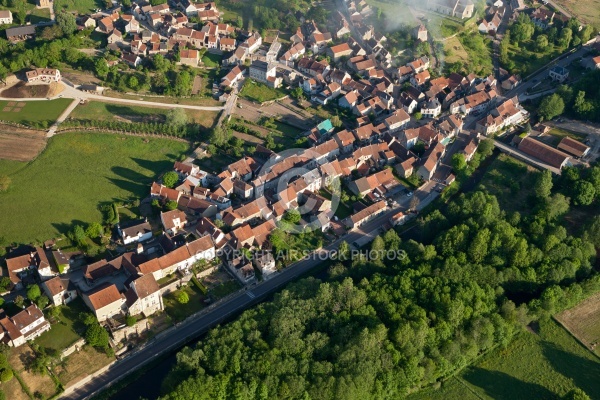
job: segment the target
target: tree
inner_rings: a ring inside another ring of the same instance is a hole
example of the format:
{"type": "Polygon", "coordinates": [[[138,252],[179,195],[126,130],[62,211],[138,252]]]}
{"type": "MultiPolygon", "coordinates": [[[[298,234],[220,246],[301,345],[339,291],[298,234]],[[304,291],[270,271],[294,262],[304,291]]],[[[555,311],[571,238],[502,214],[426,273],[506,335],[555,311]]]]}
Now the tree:
{"type": "Polygon", "coordinates": [[[164,186],[171,188],[175,187],[179,180],[179,175],[174,171],[170,171],[166,173],[165,173],[162,178],[162,182],[164,186]]]}
{"type": "Polygon", "coordinates": [[[96,318],[92,313],[88,312],[83,312],[78,315],[78,318],[84,325],[89,326],[94,324],[98,322],[96,318]]]}
{"type": "Polygon", "coordinates": [[[168,111],[166,118],[166,124],[168,125],[177,127],[178,129],[182,128],[186,126],[188,122],[188,116],[183,108],[173,108],[168,111]]]}
{"type": "Polygon", "coordinates": [[[593,202],[596,195],[595,189],[592,183],[587,181],[581,180],[575,183],[575,190],[574,203],[577,205],[589,205],[593,202]]]}
{"type": "Polygon", "coordinates": [[[27,289],[27,298],[32,301],[34,301],[40,297],[41,295],[41,291],[39,286],[35,284],[34,285],[30,285],[27,289]]]}
{"type": "Polygon", "coordinates": [[[342,126],[342,122],[338,115],[334,115],[331,119],[331,121],[332,125],[336,128],[338,128],[342,126]]]}
{"type": "Polygon", "coordinates": [[[537,197],[545,199],[550,196],[552,187],[553,187],[552,176],[551,171],[545,170],[538,174],[537,175],[536,180],[534,186],[534,190],[537,197]]]}
{"type": "Polygon", "coordinates": [[[283,219],[288,222],[292,224],[297,224],[299,223],[301,219],[301,215],[299,211],[295,209],[290,209],[285,212],[283,219]]]}
{"type": "Polygon", "coordinates": [[[466,160],[464,154],[460,153],[455,153],[452,157],[452,165],[453,169],[457,172],[463,171],[466,167],[467,165],[466,160]]]}
{"type": "Polygon", "coordinates": [[[128,79],[128,84],[127,84],[132,90],[137,91],[139,87],[139,82],[136,76],[134,75],[130,75],[128,79]]]}
{"type": "Polygon", "coordinates": [[[586,95],[585,91],[578,91],[575,101],[573,105],[573,110],[582,117],[587,115],[591,111],[594,109],[594,105],[590,101],[586,100],[586,95]]]}
{"type": "Polygon", "coordinates": [[[541,117],[546,120],[550,120],[557,116],[563,114],[565,105],[563,99],[557,94],[552,94],[552,95],[545,97],[540,104],[538,111],[541,117]]]}
{"type": "Polygon", "coordinates": [[[486,158],[490,156],[493,152],[494,148],[494,144],[493,140],[489,139],[485,139],[480,142],[480,143],[478,147],[478,152],[481,156],[482,158],[486,158]]]}
{"type": "Polygon", "coordinates": [[[574,388],[566,394],[563,398],[565,400],[591,400],[590,398],[582,389],[578,388],[574,388]]]}
{"type": "Polygon", "coordinates": [[[88,326],[84,336],[87,343],[93,347],[104,349],[108,348],[109,344],[109,333],[98,323],[96,322],[88,326]]]}
{"type": "Polygon", "coordinates": [[[27,14],[26,11],[26,1],[24,0],[13,0],[12,5],[14,9],[13,14],[13,16],[17,23],[20,25],[24,24],[26,19],[27,14]]]}
{"type": "Polygon", "coordinates": [[[150,0],[150,4],[153,6],[154,6],[167,3],[167,0],[150,0]]]}
{"type": "Polygon", "coordinates": [[[177,295],[176,297],[177,301],[181,304],[186,304],[190,301],[189,296],[187,292],[183,290],[181,290],[177,295]]]}
{"type": "Polygon", "coordinates": [[[11,178],[6,175],[0,175],[0,192],[2,192],[7,191],[10,186],[11,182],[11,178]]]}
{"type": "Polygon", "coordinates": [[[422,119],[422,113],[418,111],[414,113],[414,119],[418,121],[422,119]]]}
{"type": "Polygon", "coordinates": [[[85,241],[87,236],[86,235],[85,229],[80,225],[75,225],[73,229],[69,234],[70,239],[74,242],[79,245],[81,245],[86,242],[85,241]]]}
{"type": "Polygon", "coordinates": [[[349,245],[346,241],[342,241],[339,245],[338,250],[338,257],[339,261],[346,261],[350,259],[350,249],[349,245]]]}
{"type": "Polygon", "coordinates": [[[103,58],[99,58],[95,61],[94,66],[94,68],[96,76],[101,79],[105,79],[108,75],[109,71],[109,67],[106,60],[103,58]]]}
{"type": "Polygon", "coordinates": [[[131,327],[134,326],[137,321],[135,317],[130,315],[129,314],[126,318],[126,322],[127,326],[131,327]]]}
{"type": "Polygon", "coordinates": [[[212,130],[209,136],[210,143],[216,146],[221,146],[227,143],[229,139],[230,135],[230,131],[226,128],[222,126],[215,126],[212,130]]]}
{"type": "Polygon", "coordinates": [[[13,373],[12,369],[8,368],[5,369],[4,368],[0,374],[0,381],[4,383],[10,381],[13,377],[13,373]]]}
{"type": "Polygon", "coordinates": [[[104,229],[103,227],[100,223],[96,222],[92,222],[94,223],[90,223],[86,229],[86,233],[87,237],[94,239],[95,238],[99,238],[103,236],[104,234],[104,229]]]}
{"type": "Polygon", "coordinates": [[[45,295],[40,295],[35,301],[36,304],[39,309],[44,309],[49,303],[49,298],[45,295]]]}
{"type": "Polygon", "coordinates": [[[573,36],[573,31],[569,28],[565,27],[560,31],[559,46],[563,48],[568,48],[572,40],[573,36]]]}
{"type": "Polygon", "coordinates": [[[0,292],[4,292],[8,290],[12,284],[10,278],[6,276],[0,278],[0,292]]]}
{"type": "Polygon", "coordinates": [[[132,3],[131,0],[123,0],[121,1],[123,6],[127,8],[131,7],[132,3]]]}
{"type": "Polygon", "coordinates": [[[55,17],[57,26],[59,27],[61,31],[64,36],[70,36],[77,28],[76,21],[74,15],[68,12],[63,10],[63,11],[57,13],[55,17]]]}
{"type": "Polygon", "coordinates": [[[304,93],[302,88],[298,86],[297,88],[292,89],[290,93],[292,97],[298,100],[300,100],[304,99],[304,93]]]}
{"type": "Polygon", "coordinates": [[[540,35],[536,38],[535,45],[537,51],[545,51],[547,48],[549,43],[548,38],[546,35],[540,35]]]}
{"type": "Polygon", "coordinates": [[[170,200],[165,203],[165,210],[167,211],[171,211],[177,209],[178,204],[177,201],[171,200],[170,200]]]}
{"type": "Polygon", "coordinates": [[[21,308],[24,308],[25,303],[25,299],[23,296],[19,295],[17,295],[14,300],[15,305],[16,305],[21,308]]]}

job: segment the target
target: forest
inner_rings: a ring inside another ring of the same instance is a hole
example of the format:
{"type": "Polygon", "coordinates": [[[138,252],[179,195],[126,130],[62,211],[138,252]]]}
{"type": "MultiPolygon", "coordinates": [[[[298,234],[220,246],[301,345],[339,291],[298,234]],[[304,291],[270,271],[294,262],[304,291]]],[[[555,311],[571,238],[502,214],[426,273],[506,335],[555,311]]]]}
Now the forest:
{"type": "MultiPolygon", "coordinates": [[[[391,260],[362,258],[335,263],[329,267],[327,282],[310,277],[292,284],[274,296],[273,300],[246,311],[235,321],[212,330],[195,348],[185,348],[177,356],[177,363],[163,384],[164,400],[225,398],[242,399],[399,399],[413,391],[449,377],[472,362],[476,357],[498,346],[505,346],[533,320],[544,318],[579,301],[585,296],[600,290],[600,280],[593,269],[597,249],[600,245],[600,216],[596,215],[577,230],[567,225],[563,217],[575,207],[591,207],[569,200],[570,178],[598,185],[597,171],[554,180],[550,174],[535,172],[535,182],[523,213],[502,211],[498,199],[480,186],[477,191],[461,194],[420,219],[415,234],[403,239],[392,229],[374,240],[370,249],[404,250],[406,258],[391,260]]],[[[343,242],[339,251],[344,254],[349,246],[343,242]]],[[[591,200],[598,204],[598,195],[591,200]]]]}

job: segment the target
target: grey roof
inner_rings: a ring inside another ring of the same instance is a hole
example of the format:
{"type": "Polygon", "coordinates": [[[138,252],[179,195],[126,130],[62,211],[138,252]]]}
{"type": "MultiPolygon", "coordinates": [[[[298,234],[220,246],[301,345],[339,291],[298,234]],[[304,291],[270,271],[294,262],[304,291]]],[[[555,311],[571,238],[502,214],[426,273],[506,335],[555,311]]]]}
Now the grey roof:
{"type": "Polygon", "coordinates": [[[20,36],[32,35],[35,34],[35,26],[31,25],[27,25],[25,26],[21,26],[17,27],[9,28],[6,29],[6,34],[7,38],[11,37],[20,36]]]}

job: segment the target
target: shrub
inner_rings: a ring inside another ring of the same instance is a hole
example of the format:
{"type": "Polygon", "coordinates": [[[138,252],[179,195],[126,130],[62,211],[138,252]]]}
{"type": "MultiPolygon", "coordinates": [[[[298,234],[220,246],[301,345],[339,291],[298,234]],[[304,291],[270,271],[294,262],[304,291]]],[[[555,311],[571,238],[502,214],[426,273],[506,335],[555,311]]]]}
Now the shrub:
{"type": "Polygon", "coordinates": [[[208,292],[207,288],[200,282],[198,280],[194,275],[191,280],[194,284],[200,291],[203,295],[206,295],[208,292]]]}
{"type": "Polygon", "coordinates": [[[126,322],[127,326],[131,327],[131,326],[135,325],[136,321],[137,321],[135,317],[130,315],[126,317],[126,322]]]}
{"type": "Polygon", "coordinates": [[[177,301],[181,304],[186,304],[190,301],[188,293],[184,291],[180,291],[177,295],[176,297],[177,301]]]}
{"type": "Polygon", "coordinates": [[[10,381],[13,377],[13,371],[9,368],[2,370],[2,372],[0,374],[0,381],[2,382],[6,382],[10,381]]]}

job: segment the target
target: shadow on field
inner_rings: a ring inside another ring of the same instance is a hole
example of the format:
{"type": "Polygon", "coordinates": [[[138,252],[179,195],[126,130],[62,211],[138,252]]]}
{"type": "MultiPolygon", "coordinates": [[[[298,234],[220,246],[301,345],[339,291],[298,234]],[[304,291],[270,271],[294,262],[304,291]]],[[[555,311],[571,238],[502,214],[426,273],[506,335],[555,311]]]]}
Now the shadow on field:
{"type": "Polygon", "coordinates": [[[89,224],[85,222],[80,220],[72,220],[71,223],[52,223],[52,226],[60,233],[66,235],[77,225],[83,226],[84,228],[89,224]]]}
{"type": "Polygon", "coordinates": [[[589,359],[584,358],[564,350],[551,343],[543,342],[543,351],[544,355],[552,365],[556,371],[573,380],[574,385],[580,388],[593,399],[600,399],[600,380],[597,379],[600,377],[600,363],[589,359]]]}
{"type": "Polygon", "coordinates": [[[165,154],[169,161],[154,161],[132,157],[131,160],[133,161],[141,167],[149,171],[153,172],[154,175],[157,175],[161,173],[169,170],[173,167],[173,163],[178,159],[178,156],[171,154],[165,154]]]}
{"type": "Polygon", "coordinates": [[[121,189],[129,192],[137,196],[143,196],[145,191],[149,192],[149,186],[144,183],[138,183],[133,181],[113,178],[108,178],[109,181],[121,189]]]}
{"type": "Polygon", "coordinates": [[[491,371],[480,368],[472,368],[464,375],[464,379],[473,385],[483,389],[487,395],[494,399],[505,399],[509,400],[520,399],[551,399],[556,398],[555,394],[541,385],[521,381],[505,373],[497,371],[491,371]]]}

